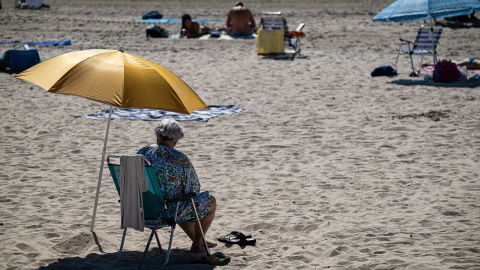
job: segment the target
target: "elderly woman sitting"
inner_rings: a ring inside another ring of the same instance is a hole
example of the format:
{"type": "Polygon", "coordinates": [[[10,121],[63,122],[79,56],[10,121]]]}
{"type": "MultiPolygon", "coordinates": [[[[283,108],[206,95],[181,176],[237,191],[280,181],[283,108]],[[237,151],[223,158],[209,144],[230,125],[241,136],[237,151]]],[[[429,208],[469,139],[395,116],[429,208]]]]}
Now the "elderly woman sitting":
{"type": "MultiPolygon", "coordinates": [[[[214,218],[216,207],[216,199],[207,191],[200,192],[200,183],[195,170],[188,157],[181,152],[174,149],[178,141],[185,136],[178,122],[172,119],[165,119],[155,129],[157,143],[141,148],[137,154],[143,155],[151,162],[156,175],[164,193],[169,195],[170,198],[175,198],[187,193],[193,192],[197,194],[195,200],[203,232],[206,233],[214,218]]],[[[195,218],[195,214],[192,206],[187,202],[180,204],[177,220],[181,222],[179,225],[192,240],[191,252],[203,252],[201,232],[194,222],[187,222],[195,218]]],[[[206,242],[210,248],[217,245],[211,242],[206,242]]],[[[171,205],[169,211],[174,212],[174,205],[171,205]]]]}

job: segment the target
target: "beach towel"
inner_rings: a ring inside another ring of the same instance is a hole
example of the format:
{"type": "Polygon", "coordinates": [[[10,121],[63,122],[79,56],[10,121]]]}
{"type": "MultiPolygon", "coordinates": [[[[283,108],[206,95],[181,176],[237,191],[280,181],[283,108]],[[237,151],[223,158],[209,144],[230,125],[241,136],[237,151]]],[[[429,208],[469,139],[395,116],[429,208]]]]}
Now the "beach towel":
{"type": "MultiPolygon", "coordinates": [[[[142,19],[140,20],[132,19],[132,22],[145,23],[182,23],[182,22],[181,18],[163,18],[161,19],[142,19]]],[[[203,24],[207,22],[221,22],[224,20],[216,19],[205,19],[195,18],[191,20],[198,22],[199,24],[203,24]]]]}
{"type": "MultiPolygon", "coordinates": [[[[233,37],[229,35],[223,34],[218,35],[216,32],[214,35],[210,34],[207,34],[202,36],[197,39],[202,40],[233,40],[248,39],[252,39],[257,37],[256,33],[251,36],[247,37],[233,37]]],[[[180,37],[180,34],[173,34],[168,36],[168,39],[184,39],[180,37]]],[[[191,39],[193,38],[188,38],[191,39]]]]}
{"type": "Polygon", "coordinates": [[[1,42],[0,40],[0,44],[12,44],[12,45],[16,44],[29,45],[44,46],[48,46],[67,45],[71,45],[71,41],[67,39],[68,40],[55,41],[37,42],[1,42]]]}
{"type": "MultiPolygon", "coordinates": [[[[112,111],[112,119],[146,120],[149,121],[160,121],[167,118],[171,118],[180,121],[197,121],[204,122],[213,117],[221,115],[227,115],[240,112],[246,110],[233,105],[219,105],[217,106],[208,106],[210,110],[205,110],[205,109],[193,111],[190,115],[167,111],[151,109],[127,108],[124,109],[120,108],[114,108],[112,111]]],[[[78,115],[74,117],[77,117],[91,119],[108,119],[109,109],[105,109],[100,112],[96,112],[88,115],[78,115]]]]}
{"type": "Polygon", "coordinates": [[[121,228],[129,227],[139,231],[144,231],[143,199],[143,192],[149,191],[148,182],[144,169],[144,158],[140,155],[136,155],[132,156],[122,155],[120,159],[121,167],[120,186],[121,219],[121,228]]]}

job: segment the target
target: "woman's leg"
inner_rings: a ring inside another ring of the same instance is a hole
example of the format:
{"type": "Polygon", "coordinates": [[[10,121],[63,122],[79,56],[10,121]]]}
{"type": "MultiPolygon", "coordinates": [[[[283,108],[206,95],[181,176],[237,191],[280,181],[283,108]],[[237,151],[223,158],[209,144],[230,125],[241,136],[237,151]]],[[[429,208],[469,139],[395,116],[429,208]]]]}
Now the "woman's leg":
{"type": "MultiPolygon", "coordinates": [[[[196,224],[196,222],[187,222],[179,224],[179,225],[189,237],[192,241],[191,252],[204,252],[203,245],[203,241],[200,230],[196,224]]],[[[216,201],[214,197],[210,214],[204,217],[200,222],[204,234],[206,234],[214,218],[216,209],[216,201]]],[[[208,247],[213,247],[217,244],[212,242],[207,241],[208,247]]]]}
{"type": "MultiPolygon", "coordinates": [[[[186,222],[184,223],[178,224],[191,240],[193,241],[194,237],[195,237],[195,231],[196,223],[194,222],[186,222]]],[[[207,244],[209,248],[217,246],[217,243],[213,242],[207,240],[207,244]]]]}

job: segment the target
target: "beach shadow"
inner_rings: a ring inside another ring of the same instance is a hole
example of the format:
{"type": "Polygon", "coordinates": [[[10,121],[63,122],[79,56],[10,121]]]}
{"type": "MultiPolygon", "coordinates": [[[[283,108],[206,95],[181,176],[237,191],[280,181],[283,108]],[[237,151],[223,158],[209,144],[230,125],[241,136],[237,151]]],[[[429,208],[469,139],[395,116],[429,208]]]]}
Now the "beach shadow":
{"type": "Polygon", "coordinates": [[[439,22],[437,20],[437,25],[441,25],[440,26],[449,28],[454,29],[461,29],[476,28],[480,28],[480,19],[476,18],[472,18],[474,19],[469,19],[469,20],[465,22],[459,21],[450,21],[446,20],[439,22]]]}
{"type": "Polygon", "coordinates": [[[297,58],[298,59],[309,59],[309,57],[302,54],[272,54],[270,55],[263,55],[262,59],[280,60],[284,60],[293,61],[297,58]]]}
{"type": "Polygon", "coordinates": [[[388,83],[406,86],[420,86],[418,85],[425,86],[441,87],[448,88],[473,88],[480,87],[480,81],[470,80],[463,81],[459,82],[449,83],[439,83],[429,80],[422,80],[416,79],[418,80],[412,79],[413,80],[405,79],[398,79],[400,80],[395,80],[388,83]]]}
{"type": "MultiPolygon", "coordinates": [[[[46,266],[39,267],[38,269],[50,270],[57,269],[124,269],[137,269],[142,257],[143,252],[137,251],[123,251],[121,261],[117,260],[118,253],[104,253],[100,254],[96,253],[91,253],[84,257],[73,257],[59,258],[57,262],[52,263],[46,266]]],[[[215,265],[201,264],[190,264],[189,259],[192,254],[187,253],[183,250],[177,249],[172,249],[168,265],[164,266],[166,255],[166,251],[160,253],[158,248],[152,248],[147,254],[145,259],[142,265],[142,269],[203,269],[207,270],[214,269],[215,265]]],[[[198,253],[196,257],[200,257],[198,253]]]]}

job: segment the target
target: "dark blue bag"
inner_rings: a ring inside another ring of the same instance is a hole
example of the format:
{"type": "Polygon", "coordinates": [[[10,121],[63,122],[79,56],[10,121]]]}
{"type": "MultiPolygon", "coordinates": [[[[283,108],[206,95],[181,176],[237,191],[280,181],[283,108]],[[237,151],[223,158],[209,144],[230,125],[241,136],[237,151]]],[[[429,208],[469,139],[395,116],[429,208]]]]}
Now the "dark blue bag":
{"type": "Polygon", "coordinates": [[[142,19],[162,19],[163,17],[163,15],[162,14],[157,12],[158,11],[151,11],[147,13],[142,16],[142,19]]]}
{"type": "Polygon", "coordinates": [[[378,76],[396,76],[397,74],[397,70],[392,68],[391,66],[383,66],[375,68],[371,73],[372,78],[373,77],[378,76]]]}

